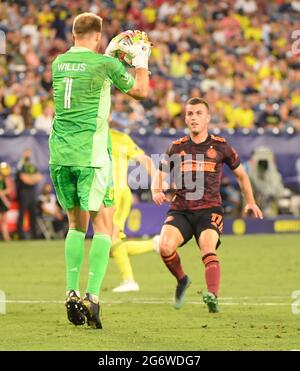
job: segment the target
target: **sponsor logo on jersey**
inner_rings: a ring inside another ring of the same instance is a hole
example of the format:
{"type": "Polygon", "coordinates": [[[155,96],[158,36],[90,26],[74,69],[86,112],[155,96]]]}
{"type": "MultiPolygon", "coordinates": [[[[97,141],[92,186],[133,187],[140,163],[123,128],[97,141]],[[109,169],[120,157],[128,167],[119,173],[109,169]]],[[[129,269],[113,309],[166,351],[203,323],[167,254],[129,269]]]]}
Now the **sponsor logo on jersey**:
{"type": "Polygon", "coordinates": [[[182,172],[198,171],[211,172],[215,172],[216,170],[216,163],[207,161],[202,161],[190,160],[186,160],[188,161],[183,161],[180,166],[181,173],[182,172]]]}
{"type": "Polygon", "coordinates": [[[212,147],[210,147],[206,152],[206,156],[212,159],[215,159],[217,156],[217,151],[212,147]]]}

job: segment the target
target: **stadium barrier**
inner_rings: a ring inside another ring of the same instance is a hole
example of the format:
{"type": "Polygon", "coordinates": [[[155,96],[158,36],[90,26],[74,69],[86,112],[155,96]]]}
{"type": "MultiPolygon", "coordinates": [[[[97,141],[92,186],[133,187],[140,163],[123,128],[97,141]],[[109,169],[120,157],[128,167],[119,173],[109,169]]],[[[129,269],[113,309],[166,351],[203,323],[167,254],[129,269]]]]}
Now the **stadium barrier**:
{"type": "MultiPolygon", "coordinates": [[[[238,219],[228,218],[224,218],[224,225],[223,234],[231,234],[238,235],[264,233],[300,233],[300,217],[288,216],[280,216],[273,218],[264,218],[263,220],[255,219],[251,217],[247,218],[236,218],[238,219]]],[[[159,233],[166,217],[166,213],[168,209],[168,205],[164,205],[159,207],[151,203],[141,203],[135,205],[132,209],[126,224],[125,232],[128,237],[134,237],[151,236],[159,233]]]]}
{"type": "MultiPolygon", "coordinates": [[[[231,130],[226,130],[221,132],[213,132],[226,138],[229,142],[238,152],[243,162],[248,161],[254,149],[261,146],[265,146],[270,148],[274,152],[277,166],[286,186],[299,187],[300,179],[300,133],[285,131],[280,132],[275,130],[266,132],[241,130],[237,131],[231,130]]],[[[19,160],[22,152],[25,148],[30,148],[33,153],[33,160],[38,169],[49,179],[49,160],[48,137],[46,134],[38,132],[34,130],[27,130],[21,134],[6,133],[2,130],[0,133],[0,161],[5,161],[9,163],[12,169],[16,169],[19,160]]],[[[143,129],[136,132],[131,132],[130,135],[135,142],[149,154],[161,154],[167,149],[172,141],[187,134],[185,131],[177,131],[173,129],[161,131],[162,130],[155,130],[150,133],[143,129]]],[[[226,166],[224,166],[224,174],[228,175],[229,173],[226,166]]]]}
{"type": "MultiPolygon", "coordinates": [[[[232,131],[228,130],[216,133],[226,138],[235,148],[243,161],[247,161],[254,149],[260,146],[267,146],[273,150],[278,168],[283,178],[284,185],[291,186],[299,191],[300,177],[300,134],[274,131],[266,132],[232,131]]],[[[20,134],[0,132],[0,161],[7,161],[15,172],[22,151],[26,148],[30,148],[33,153],[33,161],[37,167],[45,176],[44,182],[49,181],[49,158],[48,135],[31,130],[20,134]]],[[[224,226],[224,233],[242,234],[247,233],[300,232],[300,222],[298,218],[289,217],[279,217],[274,219],[254,220],[250,218],[233,220],[227,219],[224,226]]],[[[133,207],[126,228],[128,235],[133,236],[153,235],[158,233],[164,220],[167,206],[159,208],[152,204],[144,203],[133,207]]],[[[144,131],[130,133],[131,137],[149,154],[159,154],[164,152],[172,140],[184,136],[187,132],[174,130],[156,131],[151,133],[144,131]]],[[[15,221],[17,217],[17,205],[15,203],[9,213],[9,231],[15,231],[15,221]]],[[[227,166],[224,166],[224,175],[228,174],[227,166]]],[[[28,225],[26,220],[25,229],[28,225]]]]}

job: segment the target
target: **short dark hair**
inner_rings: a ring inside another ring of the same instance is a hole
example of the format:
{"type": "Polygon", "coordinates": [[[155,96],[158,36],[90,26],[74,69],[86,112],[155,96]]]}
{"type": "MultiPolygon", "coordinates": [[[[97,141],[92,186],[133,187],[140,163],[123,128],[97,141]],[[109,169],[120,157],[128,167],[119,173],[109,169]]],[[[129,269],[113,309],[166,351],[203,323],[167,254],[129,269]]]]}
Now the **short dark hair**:
{"type": "Polygon", "coordinates": [[[208,112],[210,112],[209,103],[208,105],[207,101],[202,98],[198,97],[192,97],[194,98],[190,98],[186,103],[186,105],[193,105],[202,104],[206,107],[208,112]]]}
{"type": "Polygon", "coordinates": [[[101,34],[102,28],[102,18],[92,13],[86,12],[79,15],[74,19],[72,33],[73,31],[74,36],[78,37],[79,38],[83,38],[85,35],[96,32],[100,32],[101,34]]]}

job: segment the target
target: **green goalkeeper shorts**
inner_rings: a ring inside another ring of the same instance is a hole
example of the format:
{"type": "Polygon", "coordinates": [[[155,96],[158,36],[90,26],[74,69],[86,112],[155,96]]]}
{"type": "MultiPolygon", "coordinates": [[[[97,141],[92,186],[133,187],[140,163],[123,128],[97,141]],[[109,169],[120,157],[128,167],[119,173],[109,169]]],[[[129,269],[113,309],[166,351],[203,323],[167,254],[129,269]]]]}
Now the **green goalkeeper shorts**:
{"type": "Polygon", "coordinates": [[[50,165],[50,175],[54,185],[58,200],[63,209],[67,210],[79,205],[82,210],[91,211],[98,211],[103,203],[107,207],[113,205],[113,193],[111,190],[111,163],[109,165],[101,168],[54,165],[50,165]]]}
{"type": "Polygon", "coordinates": [[[114,187],[112,171],[112,162],[110,162],[110,168],[109,173],[108,184],[106,190],[106,192],[103,199],[103,203],[105,207],[110,207],[115,205],[115,199],[114,195],[115,195],[114,191],[114,187]]]}

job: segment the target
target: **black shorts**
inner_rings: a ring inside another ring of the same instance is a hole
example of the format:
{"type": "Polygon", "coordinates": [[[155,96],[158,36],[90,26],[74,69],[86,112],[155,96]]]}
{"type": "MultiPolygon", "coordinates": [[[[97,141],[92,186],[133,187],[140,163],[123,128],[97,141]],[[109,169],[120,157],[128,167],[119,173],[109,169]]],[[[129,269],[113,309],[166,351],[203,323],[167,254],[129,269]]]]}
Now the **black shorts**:
{"type": "Polygon", "coordinates": [[[4,212],[8,211],[8,207],[4,204],[2,200],[0,198],[0,213],[4,213],[4,212]]]}
{"type": "MultiPolygon", "coordinates": [[[[179,230],[183,237],[184,241],[181,246],[186,243],[194,236],[197,242],[202,232],[207,229],[212,229],[216,231],[220,237],[223,227],[223,211],[222,207],[213,207],[211,208],[203,209],[195,211],[190,211],[186,210],[182,211],[178,210],[172,210],[168,211],[166,219],[164,223],[166,225],[171,225],[175,227],[179,230]]],[[[216,248],[218,248],[221,242],[219,237],[216,248]]]]}

